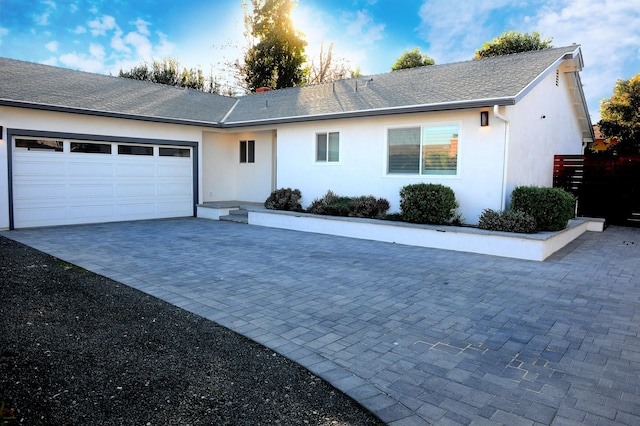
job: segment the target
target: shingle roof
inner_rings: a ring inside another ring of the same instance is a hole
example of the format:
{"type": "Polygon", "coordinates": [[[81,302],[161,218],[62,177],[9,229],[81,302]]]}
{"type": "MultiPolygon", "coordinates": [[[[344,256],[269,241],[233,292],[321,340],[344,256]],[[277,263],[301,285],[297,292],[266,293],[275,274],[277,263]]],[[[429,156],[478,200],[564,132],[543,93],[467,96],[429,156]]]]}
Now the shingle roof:
{"type": "Polygon", "coordinates": [[[71,111],[98,115],[119,116],[152,121],[193,123],[209,126],[241,126],[271,123],[313,120],[341,117],[464,108],[514,104],[540,79],[566,59],[573,59],[581,67],[580,48],[575,46],[564,47],[448,64],[422,67],[316,85],[279,90],[233,98],[163,85],[89,73],[4,58],[0,58],[0,105],[8,105],[71,111]]]}
{"type": "Polygon", "coordinates": [[[291,121],[322,118],[322,116],[377,114],[419,109],[426,110],[442,110],[473,107],[514,104],[531,84],[561,62],[567,54],[576,54],[580,47],[574,46],[549,49],[477,60],[407,69],[362,78],[342,80],[331,83],[254,94],[242,97],[231,113],[225,120],[226,124],[254,122],[291,121]]]}
{"type": "Polygon", "coordinates": [[[129,116],[133,118],[157,121],[178,121],[201,122],[210,124],[219,123],[236,101],[232,98],[164,85],[96,74],[4,58],[0,58],[0,104],[29,104],[50,109],[63,109],[100,115],[129,116]]]}

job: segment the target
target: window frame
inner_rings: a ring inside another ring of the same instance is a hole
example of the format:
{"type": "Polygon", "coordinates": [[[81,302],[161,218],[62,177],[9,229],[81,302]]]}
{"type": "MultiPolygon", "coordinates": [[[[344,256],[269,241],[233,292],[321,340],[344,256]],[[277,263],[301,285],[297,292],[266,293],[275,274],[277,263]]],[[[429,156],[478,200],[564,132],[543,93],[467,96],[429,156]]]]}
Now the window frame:
{"type": "Polygon", "coordinates": [[[457,121],[453,122],[448,121],[446,122],[420,123],[410,123],[399,125],[385,126],[384,175],[387,177],[395,177],[430,178],[428,179],[439,178],[448,179],[461,177],[461,163],[460,142],[462,131],[462,127],[461,122],[457,121]],[[431,129],[440,127],[445,128],[455,126],[457,129],[457,137],[455,173],[425,173],[424,168],[424,148],[430,144],[425,144],[425,129],[431,129]],[[390,172],[390,155],[389,132],[395,130],[402,130],[419,129],[420,140],[418,147],[419,151],[418,166],[418,171],[408,173],[390,172]]]}
{"type": "Polygon", "coordinates": [[[239,140],[239,164],[251,164],[255,163],[255,140],[245,140],[239,140]]]}
{"type": "Polygon", "coordinates": [[[340,164],[341,161],[340,148],[341,131],[337,130],[329,130],[325,131],[319,131],[315,132],[314,143],[314,163],[324,165],[333,165],[340,164]],[[337,155],[337,159],[331,159],[331,135],[337,135],[337,148],[335,151],[337,155]],[[324,159],[319,158],[320,150],[320,137],[325,136],[325,140],[322,142],[324,145],[324,159]]]}

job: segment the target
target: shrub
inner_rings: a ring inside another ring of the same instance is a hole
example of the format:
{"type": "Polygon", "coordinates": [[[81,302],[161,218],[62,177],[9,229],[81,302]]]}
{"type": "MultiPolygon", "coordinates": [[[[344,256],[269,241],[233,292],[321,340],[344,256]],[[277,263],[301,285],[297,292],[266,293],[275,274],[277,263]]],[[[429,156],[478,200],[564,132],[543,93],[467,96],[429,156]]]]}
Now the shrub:
{"type": "Polygon", "coordinates": [[[330,190],[323,197],[314,199],[307,211],[314,214],[341,216],[346,216],[375,218],[381,216],[390,208],[390,204],[386,199],[382,198],[377,199],[372,195],[356,197],[355,198],[339,196],[330,190]]]}
{"type": "Polygon", "coordinates": [[[323,196],[319,198],[315,198],[307,209],[308,212],[314,214],[318,214],[322,215],[326,214],[326,207],[336,202],[340,197],[338,196],[330,190],[323,196]]]}
{"type": "Polygon", "coordinates": [[[360,196],[352,199],[350,210],[350,215],[356,217],[377,218],[382,216],[387,212],[390,207],[389,201],[383,198],[375,198],[372,194],[367,196],[360,196]]]}
{"type": "Polygon", "coordinates": [[[510,232],[523,233],[533,233],[537,232],[537,225],[534,217],[522,211],[513,210],[497,211],[490,209],[485,209],[480,216],[478,226],[481,229],[510,232]]]}
{"type": "Polygon", "coordinates": [[[566,228],[569,220],[575,216],[575,199],[573,195],[562,189],[558,188],[547,188],[531,186],[519,186],[514,189],[511,195],[511,210],[519,210],[533,216],[537,224],[538,231],[558,231],[566,228]]]}
{"type": "Polygon", "coordinates": [[[456,210],[458,206],[453,190],[446,186],[439,184],[432,184],[420,183],[404,186],[400,191],[400,208],[403,220],[409,222],[415,223],[438,224],[450,224],[456,217],[456,210]]]}
{"type": "Polygon", "coordinates": [[[301,195],[300,189],[282,188],[274,190],[264,203],[265,208],[277,210],[296,211],[301,211],[302,207],[300,203],[301,195]]]}

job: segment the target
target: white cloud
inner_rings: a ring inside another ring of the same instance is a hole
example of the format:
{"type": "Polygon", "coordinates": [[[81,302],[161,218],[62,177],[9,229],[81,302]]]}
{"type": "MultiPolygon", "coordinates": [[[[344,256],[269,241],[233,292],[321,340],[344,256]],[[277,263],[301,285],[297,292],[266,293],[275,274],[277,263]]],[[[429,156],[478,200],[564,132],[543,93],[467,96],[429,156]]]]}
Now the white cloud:
{"type": "Polygon", "coordinates": [[[83,34],[87,32],[87,31],[83,26],[77,25],[76,27],[72,32],[76,34],[83,34]]]}
{"type": "Polygon", "coordinates": [[[50,7],[50,8],[55,9],[56,9],[57,6],[55,2],[51,0],[43,0],[42,3],[43,4],[50,7]]]}
{"type": "Polygon", "coordinates": [[[374,23],[373,18],[367,10],[361,10],[354,13],[348,13],[343,15],[343,19],[347,24],[346,35],[353,38],[363,44],[373,44],[374,42],[383,38],[385,26],[384,24],[378,24],[374,23]]]}
{"type": "Polygon", "coordinates": [[[151,58],[153,51],[151,42],[148,38],[136,32],[129,32],[124,38],[124,43],[132,46],[136,53],[139,58],[151,58]]]}
{"type": "Polygon", "coordinates": [[[55,41],[51,41],[45,45],[46,49],[50,51],[51,52],[56,52],[58,48],[59,44],[59,43],[55,41]]]}
{"type": "Polygon", "coordinates": [[[103,58],[98,58],[83,54],[79,54],[75,53],[64,54],[59,57],[59,61],[66,66],[71,68],[89,72],[99,73],[104,70],[103,58]]]}
{"type": "Polygon", "coordinates": [[[88,22],[88,26],[91,28],[91,32],[93,36],[102,35],[106,35],[106,32],[115,29],[117,26],[114,17],[108,15],[104,15],[94,20],[88,22]]]}
{"type": "Polygon", "coordinates": [[[9,34],[9,29],[1,27],[0,28],[0,45],[2,45],[3,37],[9,34]]]}
{"type": "Polygon", "coordinates": [[[58,61],[56,57],[54,56],[51,57],[39,63],[41,63],[45,65],[57,66],[58,65],[58,61]]]}
{"type": "Polygon", "coordinates": [[[40,25],[45,26],[49,24],[49,20],[50,12],[46,12],[44,13],[39,15],[35,15],[34,18],[34,22],[38,25],[40,25]]]}
{"type": "MultiPolygon", "coordinates": [[[[421,38],[430,44],[428,52],[429,56],[433,57],[437,63],[444,63],[472,59],[476,49],[480,47],[484,41],[493,39],[496,35],[496,28],[492,27],[490,20],[492,12],[508,7],[512,2],[508,0],[482,1],[474,2],[472,8],[465,2],[453,0],[426,0],[420,8],[419,13],[422,22],[417,29],[421,38]]],[[[499,28],[498,32],[502,32],[504,28],[499,28]]]]}
{"type": "Polygon", "coordinates": [[[73,2],[69,7],[71,13],[74,13],[78,11],[78,7],[77,4],[73,4],[73,2]]]}
{"type": "Polygon", "coordinates": [[[138,18],[133,24],[136,26],[138,33],[145,35],[150,35],[148,28],[150,24],[149,22],[145,21],[140,18],[138,18]]]}

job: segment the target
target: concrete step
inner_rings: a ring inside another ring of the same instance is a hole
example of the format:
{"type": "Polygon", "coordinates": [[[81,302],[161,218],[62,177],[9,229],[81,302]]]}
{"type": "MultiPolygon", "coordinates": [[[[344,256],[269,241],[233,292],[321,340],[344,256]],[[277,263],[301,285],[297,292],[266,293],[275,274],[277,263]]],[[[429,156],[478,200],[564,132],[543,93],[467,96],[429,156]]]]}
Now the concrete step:
{"type": "Polygon", "coordinates": [[[236,209],[234,210],[230,210],[228,215],[220,216],[219,220],[224,221],[228,221],[237,223],[241,223],[248,224],[248,214],[247,210],[243,209],[236,209]]]}

